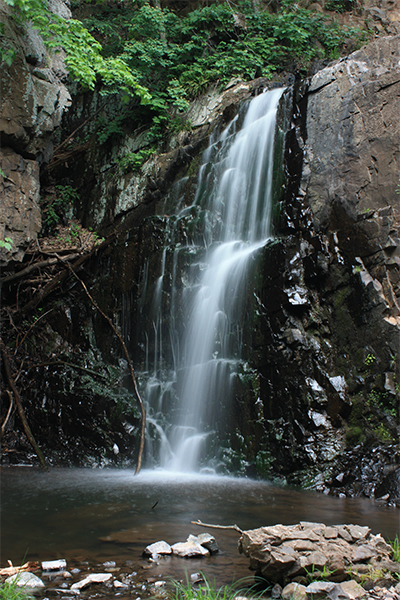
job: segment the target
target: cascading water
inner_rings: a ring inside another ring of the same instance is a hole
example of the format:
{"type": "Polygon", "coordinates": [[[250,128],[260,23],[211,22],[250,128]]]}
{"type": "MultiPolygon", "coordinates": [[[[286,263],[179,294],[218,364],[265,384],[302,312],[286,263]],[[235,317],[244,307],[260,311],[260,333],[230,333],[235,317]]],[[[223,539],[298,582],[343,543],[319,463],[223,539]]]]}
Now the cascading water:
{"type": "MultiPolygon", "coordinates": [[[[250,264],[256,253],[272,237],[271,222],[273,195],[274,146],[277,109],[283,90],[276,89],[257,96],[249,103],[240,129],[240,116],[236,117],[217,139],[211,139],[200,168],[194,205],[182,207],[171,221],[169,252],[164,248],[160,275],[155,283],[151,308],[151,328],[146,334],[146,339],[152,338],[152,369],[147,383],[146,396],[149,402],[149,422],[155,429],[160,442],[160,463],[162,467],[176,471],[192,471],[198,468],[201,451],[212,426],[212,407],[221,404],[228,405],[231,392],[231,384],[241,359],[243,310],[250,264]],[[165,402],[175,390],[178,398],[171,424],[165,424],[165,402]],[[167,261],[170,265],[171,284],[167,307],[163,300],[167,261]],[[190,221],[195,223],[193,236],[185,245],[181,243],[183,224],[187,228],[190,221]],[[173,366],[169,370],[165,368],[164,354],[171,354],[173,366]],[[168,334],[164,325],[168,313],[168,334]]],[[[180,181],[180,188],[184,189],[185,181],[180,181]]]]}

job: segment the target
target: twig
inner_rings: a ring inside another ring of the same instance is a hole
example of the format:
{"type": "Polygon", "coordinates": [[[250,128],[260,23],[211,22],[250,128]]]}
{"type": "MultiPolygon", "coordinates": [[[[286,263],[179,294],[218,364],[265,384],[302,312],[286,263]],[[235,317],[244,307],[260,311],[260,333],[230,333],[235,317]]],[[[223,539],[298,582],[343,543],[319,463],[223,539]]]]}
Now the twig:
{"type": "Polygon", "coordinates": [[[138,459],[135,474],[140,472],[143,454],[145,437],[146,413],[143,402],[138,389],[133,367],[127,348],[120,334],[109,317],[105,314],[95,301],[89,292],[85,284],[77,275],[71,265],[67,264],[68,268],[74,277],[79,281],[92,304],[102,316],[106,319],[120,343],[123,349],[124,354],[129,366],[131,378],[139,405],[141,412],[141,426],[138,459]]]}
{"type": "Polygon", "coordinates": [[[7,354],[4,344],[1,341],[1,352],[5,371],[8,382],[12,390],[19,415],[26,435],[28,439],[35,451],[39,459],[42,468],[46,468],[46,464],[42,453],[31,431],[24,412],[19,394],[16,388],[14,381],[12,377],[7,354]]]}
{"type": "Polygon", "coordinates": [[[28,331],[26,332],[22,338],[21,342],[17,345],[14,353],[14,357],[17,354],[18,350],[23,343],[27,336],[40,320],[54,310],[52,309],[51,309],[45,313],[35,320],[33,324],[29,327],[28,331]]]}
{"type": "MultiPolygon", "coordinates": [[[[59,273],[47,283],[45,287],[38,291],[36,295],[26,305],[21,308],[21,313],[25,315],[35,308],[42,300],[57,288],[68,275],[68,270],[66,269],[59,273]]],[[[74,262],[73,269],[75,269],[82,265],[86,261],[96,252],[108,246],[112,242],[115,237],[115,234],[111,234],[107,239],[98,246],[94,247],[91,251],[84,255],[82,255],[74,262]]]]}
{"type": "Polygon", "coordinates": [[[10,400],[10,403],[8,411],[3,423],[1,427],[0,436],[1,440],[3,436],[8,422],[11,415],[14,404],[13,396],[9,390],[6,390],[10,400]]]}
{"type": "Polygon", "coordinates": [[[225,526],[221,525],[209,524],[204,523],[199,520],[195,521],[191,521],[192,524],[204,527],[217,529],[234,530],[241,534],[243,533],[243,530],[238,527],[237,525],[225,526]]]}

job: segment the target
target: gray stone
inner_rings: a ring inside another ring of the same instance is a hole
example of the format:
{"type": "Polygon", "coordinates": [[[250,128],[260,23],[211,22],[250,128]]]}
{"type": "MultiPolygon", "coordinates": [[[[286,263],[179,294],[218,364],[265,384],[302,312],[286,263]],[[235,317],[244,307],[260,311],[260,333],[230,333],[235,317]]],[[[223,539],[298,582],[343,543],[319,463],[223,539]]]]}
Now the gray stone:
{"type": "Polygon", "coordinates": [[[367,594],[366,590],[355,581],[353,580],[341,582],[341,587],[345,593],[349,596],[350,600],[357,600],[365,597],[367,594]]]}
{"type": "Polygon", "coordinates": [[[7,578],[4,585],[9,585],[13,584],[18,587],[25,588],[27,591],[32,590],[39,590],[44,589],[45,585],[41,579],[32,573],[28,572],[21,572],[7,578]]]}
{"type": "Polygon", "coordinates": [[[189,557],[209,556],[210,552],[205,548],[199,544],[192,541],[187,541],[185,542],[179,542],[173,545],[172,544],[172,548],[173,554],[183,557],[191,558],[189,557]]]}
{"type": "Polygon", "coordinates": [[[172,554],[172,549],[170,545],[166,542],[164,541],[158,541],[146,547],[143,553],[145,555],[150,556],[161,555],[165,555],[172,554]]]}
{"type": "Polygon", "coordinates": [[[343,591],[340,585],[334,583],[321,581],[315,581],[308,585],[306,589],[307,596],[315,600],[325,599],[336,600],[349,600],[349,596],[345,593],[343,591]]]}
{"type": "Polygon", "coordinates": [[[292,582],[284,587],[282,591],[282,600],[301,600],[305,599],[307,595],[305,586],[297,583],[292,582]]]}
{"type": "Polygon", "coordinates": [[[65,559],[59,559],[61,560],[46,561],[42,561],[41,566],[42,570],[45,571],[56,571],[65,570],[67,566],[67,563],[65,559]]]}
{"type": "Polygon", "coordinates": [[[187,541],[192,541],[195,543],[199,544],[208,550],[212,554],[218,552],[219,549],[215,537],[207,533],[202,533],[197,536],[190,534],[187,541]]]}
{"type": "Polygon", "coordinates": [[[80,590],[92,584],[92,583],[99,584],[109,582],[112,578],[112,573],[92,573],[82,580],[71,585],[70,591],[75,591],[80,590]]]}

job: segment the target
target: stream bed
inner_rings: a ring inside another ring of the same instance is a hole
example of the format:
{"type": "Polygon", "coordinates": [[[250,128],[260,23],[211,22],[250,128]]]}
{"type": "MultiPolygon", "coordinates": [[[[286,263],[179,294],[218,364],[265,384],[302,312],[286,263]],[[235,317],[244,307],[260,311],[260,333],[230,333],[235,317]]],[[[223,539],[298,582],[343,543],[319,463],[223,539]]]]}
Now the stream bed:
{"type": "MultiPolygon", "coordinates": [[[[160,471],[143,471],[136,477],[133,470],[101,469],[67,469],[55,468],[44,471],[34,468],[1,468],[1,567],[7,566],[7,559],[17,565],[27,560],[39,561],[65,558],[69,571],[77,567],[81,572],[73,581],[82,578],[86,571],[104,572],[103,562],[116,562],[114,574],[118,578],[130,575],[141,592],[145,592],[146,583],[171,577],[184,580],[200,570],[213,583],[224,585],[252,575],[248,567],[249,561],[237,552],[239,534],[233,530],[205,529],[190,523],[199,519],[204,523],[224,525],[237,524],[242,530],[280,523],[288,525],[303,521],[323,522],[329,525],[347,523],[369,526],[373,533],[380,533],[390,540],[399,534],[399,511],[362,498],[339,498],[271,484],[267,482],[218,476],[171,473],[160,471]],[[190,533],[198,534],[204,531],[214,534],[219,546],[219,553],[202,559],[187,559],[176,557],[164,557],[153,563],[142,557],[143,548],[154,542],[164,540],[171,544],[185,540],[190,533]]],[[[126,597],[142,597],[146,594],[131,591],[126,597]]]]}

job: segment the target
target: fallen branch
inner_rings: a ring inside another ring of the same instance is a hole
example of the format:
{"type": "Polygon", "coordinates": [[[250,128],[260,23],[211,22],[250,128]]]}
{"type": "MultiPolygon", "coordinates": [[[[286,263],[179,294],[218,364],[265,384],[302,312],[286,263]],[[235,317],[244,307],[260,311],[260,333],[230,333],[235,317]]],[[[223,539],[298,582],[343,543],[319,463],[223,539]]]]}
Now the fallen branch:
{"type": "MultiPolygon", "coordinates": [[[[45,287],[38,291],[36,295],[21,309],[21,313],[25,315],[32,311],[42,300],[57,288],[68,275],[68,269],[66,269],[59,273],[47,283],[45,287]]],[[[81,266],[85,262],[96,252],[103,249],[111,243],[115,237],[115,234],[111,234],[111,236],[99,245],[93,248],[89,253],[82,255],[74,262],[73,267],[74,270],[81,266]]],[[[63,265],[70,266],[61,259],[60,259],[63,265]]]]}
{"type": "Polygon", "coordinates": [[[225,526],[221,525],[209,524],[204,523],[199,520],[195,521],[191,521],[192,524],[197,525],[202,527],[218,529],[233,530],[234,530],[241,534],[243,533],[243,530],[238,527],[237,525],[225,526]]]}
{"type": "Polygon", "coordinates": [[[6,416],[1,427],[0,434],[0,438],[1,440],[3,436],[8,422],[11,415],[14,404],[13,396],[9,390],[6,390],[7,393],[9,397],[10,403],[8,411],[6,416]]]}
{"type": "Polygon", "coordinates": [[[109,317],[105,314],[95,301],[89,292],[85,284],[77,275],[71,265],[67,264],[68,268],[73,276],[79,281],[91,303],[102,316],[106,319],[120,343],[123,349],[124,354],[129,366],[131,378],[139,405],[141,412],[141,426],[138,459],[135,474],[139,473],[141,468],[144,446],[145,436],[146,414],[143,401],[141,397],[138,389],[133,367],[127,348],[120,334],[109,317]]]}
{"type": "MultiPolygon", "coordinates": [[[[0,279],[0,283],[7,283],[19,279],[32,272],[38,269],[53,265],[57,263],[59,259],[54,257],[46,260],[33,263],[24,269],[18,272],[0,279]]],[[[62,259],[64,261],[68,261],[75,260],[80,254],[75,253],[67,256],[62,259]]]]}
{"type": "Polygon", "coordinates": [[[29,328],[22,338],[22,339],[16,347],[14,354],[14,356],[15,356],[26,338],[39,321],[47,315],[53,311],[53,309],[51,309],[45,313],[35,320],[34,322],[29,328]]]}
{"type": "Polygon", "coordinates": [[[28,439],[35,451],[39,459],[42,468],[46,468],[46,464],[42,453],[31,431],[24,412],[19,394],[16,388],[14,381],[12,377],[7,354],[6,350],[3,343],[1,343],[1,352],[6,376],[9,384],[12,390],[19,415],[26,435],[28,439]]]}
{"type": "Polygon", "coordinates": [[[39,566],[39,563],[30,561],[20,566],[14,567],[11,561],[8,560],[9,567],[3,568],[0,569],[0,576],[10,576],[22,572],[29,572],[38,570],[39,566]]]}

